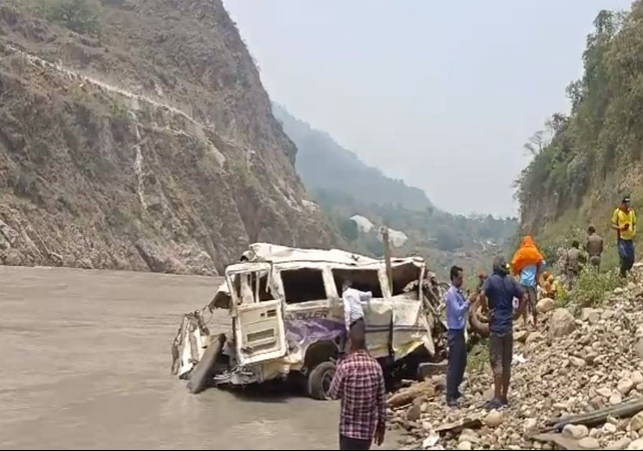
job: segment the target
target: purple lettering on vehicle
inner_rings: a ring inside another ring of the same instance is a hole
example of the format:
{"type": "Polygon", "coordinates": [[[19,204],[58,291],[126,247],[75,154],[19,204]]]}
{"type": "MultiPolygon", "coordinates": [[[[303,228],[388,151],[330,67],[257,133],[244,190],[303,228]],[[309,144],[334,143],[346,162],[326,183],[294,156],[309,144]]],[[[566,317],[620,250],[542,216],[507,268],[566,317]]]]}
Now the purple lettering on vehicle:
{"type": "Polygon", "coordinates": [[[310,345],[316,342],[325,341],[334,341],[345,335],[346,330],[343,322],[339,322],[324,318],[311,318],[307,319],[291,319],[286,322],[286,339],[292,351],[304,350],[310,345]]]}

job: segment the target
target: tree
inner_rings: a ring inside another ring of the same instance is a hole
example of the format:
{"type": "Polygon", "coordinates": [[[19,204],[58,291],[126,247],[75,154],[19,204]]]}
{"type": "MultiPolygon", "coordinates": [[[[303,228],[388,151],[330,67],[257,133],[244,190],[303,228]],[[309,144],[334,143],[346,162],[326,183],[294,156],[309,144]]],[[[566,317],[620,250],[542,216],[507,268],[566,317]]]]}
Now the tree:
{"type": "Polygon", "coordinates": [[[442,227],[437,230],[435,237],[436,241],[436,245],[440,250],[447,251],[453,251],[462,246],[462,241],[458,237],[455,232],[450,229],[446,227],[442,227]]]}
{"type": "Polygon", "coordinates": [[[532,135],[529,139],[527,143],[523,146],[526,151],[533,156],[539,155],[548,144],[549,140],[547,135],[545,131],[539,130],[532,135]]]}
{"type": "Polygon", "coordinates": [[[338,223],[339,230],[343,237],[350,242],[355,241],[359,235],[359,231],[357,223],[351,219],[344,218],[339,220],[339,225],[338,223]]]}

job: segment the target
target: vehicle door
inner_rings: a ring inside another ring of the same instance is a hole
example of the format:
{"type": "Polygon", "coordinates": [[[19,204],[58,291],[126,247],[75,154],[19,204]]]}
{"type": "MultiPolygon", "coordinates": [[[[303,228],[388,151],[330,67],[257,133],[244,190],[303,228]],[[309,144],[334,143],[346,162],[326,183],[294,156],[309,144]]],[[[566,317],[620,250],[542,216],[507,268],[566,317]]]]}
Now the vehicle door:
{"type": "Polygon", "coordinates": [[[283,357],[287,351],[282,302],[277,296],[273,296],[271,264],[265,263],[250,263],[225,275],[230,289],[233,302],[232,313],[234,320],[237,358],[240,365],[253,364],[271,359],[283,357]]]}

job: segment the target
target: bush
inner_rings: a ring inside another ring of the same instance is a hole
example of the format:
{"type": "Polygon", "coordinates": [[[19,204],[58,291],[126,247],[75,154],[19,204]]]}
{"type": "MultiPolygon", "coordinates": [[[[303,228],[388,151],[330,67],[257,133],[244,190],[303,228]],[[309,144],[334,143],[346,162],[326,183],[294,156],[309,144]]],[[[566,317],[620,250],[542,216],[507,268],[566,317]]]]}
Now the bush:
{"type": "Polygon", "coordinates": [[[469,372],[474,373],[478,373],[486,371],[490,364],[490,358],[489,353],[488,340],[482,340],[482,341],[474,345],[470,352],[468,353],[467,362],[467,368],[469,372]]]}
{"type": "Polygon", "coordinates": [[[584,307],[601,305],[608,295],[616,288],[622,286],[623,281],[616,270],[612,270],[607,272],[598,274],[589,268],[582,271],[580,275],[576,286],[572,293],[569,294],[570,298],[575,299],[580,305],[584,307]]]}
{"type": "Polygon", "coordinates": [[[38,0],[36,8],[39,13],[48,20],[52,22],[58,23],[75,32],[91,36],[100,36],[100,26],[99,17],[100,5],[94,0],[38,0]]]}
{"type": "Polygon", "coordinates": [[[129,113],[127,107],[123,104],[115,100],[110,103],[110,115],[116,122],[121,123],[128,123],[129,119],[129,113]]]}

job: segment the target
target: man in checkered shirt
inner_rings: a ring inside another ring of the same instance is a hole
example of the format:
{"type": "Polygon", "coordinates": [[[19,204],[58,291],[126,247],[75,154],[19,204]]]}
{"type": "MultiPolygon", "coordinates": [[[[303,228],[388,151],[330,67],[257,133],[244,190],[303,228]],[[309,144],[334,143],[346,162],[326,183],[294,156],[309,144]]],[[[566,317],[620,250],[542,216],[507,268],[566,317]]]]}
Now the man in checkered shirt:
{"type": "Polygon", "coordinates": [[[369,355],[366,349],[364,324],[362,321],[351,328],[349,337],[351,346],[351,353],[347,358],[340,362],[330,388],[330,396],[334,399],[341,399],[340,434],[340,450],[369,450],[374,441],[379,447],[384,441],[386,419],[385,384],[382,369],[378,362],[369,355]]]}

